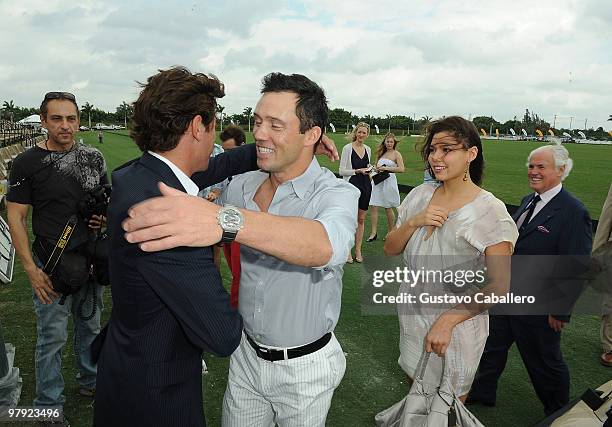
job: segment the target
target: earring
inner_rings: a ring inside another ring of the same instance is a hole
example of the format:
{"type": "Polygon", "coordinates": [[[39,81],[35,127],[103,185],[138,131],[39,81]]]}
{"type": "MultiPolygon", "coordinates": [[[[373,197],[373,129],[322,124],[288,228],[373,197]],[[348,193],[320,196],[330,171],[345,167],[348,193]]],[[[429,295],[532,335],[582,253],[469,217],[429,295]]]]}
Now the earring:
{"type": "Polygon", "coordinates": [[[463,179],[464,182],[467,181],[468,170],[469,166],[467,167],[466,168],[463,179]]]}

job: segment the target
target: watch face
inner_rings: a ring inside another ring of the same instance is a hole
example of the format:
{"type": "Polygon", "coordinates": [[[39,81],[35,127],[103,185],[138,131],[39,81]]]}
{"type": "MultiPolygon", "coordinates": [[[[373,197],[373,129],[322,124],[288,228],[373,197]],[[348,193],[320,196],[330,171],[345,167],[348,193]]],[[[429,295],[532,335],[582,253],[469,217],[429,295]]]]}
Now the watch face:
{"type": "Polygon", "coordinates": [[[243,224],[243,217],[237,209],[229,208],[224,208],[219,215],[219,221],[223,229],[229,231],[237,231],[241,229],[243,224]]]}

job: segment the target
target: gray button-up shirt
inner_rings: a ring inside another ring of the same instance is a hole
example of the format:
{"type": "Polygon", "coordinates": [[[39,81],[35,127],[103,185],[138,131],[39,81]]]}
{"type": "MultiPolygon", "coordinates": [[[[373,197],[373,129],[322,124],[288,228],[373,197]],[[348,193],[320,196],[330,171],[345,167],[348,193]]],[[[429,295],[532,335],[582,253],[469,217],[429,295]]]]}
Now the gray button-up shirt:
{"type": "MultiPolygon", "coordinates": [[[[334,329],[340,314],[343,267],[353,243],[357,222],[357,208],[359,193],[356,187],[336,177],[328,170],[321,167],[315,157],[302,175],[279,186],[268,209],[268,213],[281,216],[292,216],[317,220],[324,226],[333,249],[333,254],[326,265],[316,268],[292,265],[257,250],[241,245],[241,271],[239,301],[239,311],[243,318],[246,333],[262,345],[285,348],[298,346],[313,342],[334,329]]],[[[259,170],[234,177],[219,199],[220,203],[256,211],[261,211],[253,199],[260,186],[270,175],[259,170]]]]}

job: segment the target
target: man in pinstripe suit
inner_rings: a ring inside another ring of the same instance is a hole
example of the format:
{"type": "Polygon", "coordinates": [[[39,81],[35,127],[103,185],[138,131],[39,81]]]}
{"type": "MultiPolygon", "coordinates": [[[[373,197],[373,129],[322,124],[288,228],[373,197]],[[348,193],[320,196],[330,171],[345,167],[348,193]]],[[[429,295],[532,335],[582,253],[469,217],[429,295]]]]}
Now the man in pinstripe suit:
{"type": "MultiPolygon", "coordinates": [[[[202,397],[201,359],[203,350],[226,357],[234,351],[241,338],[242,322],[238,313],[230,307],[228,293],[223,289],[218,269],[214,266],[210,247],[200,248],[183,247],[156,253],[145,253],[137,245],[127,243],[120,227],[131,205],[159,194],[158,182],[194,195],[202,188],[256,167],[254,146],[245,146],[209,160],[215,134],[215,116],[216,98],[223,96],[223,85],[213,76],[194,74],[183,68],[175,67],[150,77],[134,106],[134,126],[132,136],[143,153],[142,157],[113,172],[113,192],[108,212],[111,241],[109,266],[112,286],[113,309],[99,356],[94,426],[200,426],[204,424],[202,397]]],[[[100,347],[101,335],[96,343],[100,347]]]]}
{"type": "Polygon", "coordinates": [[[162,191],[167,197],[146,202],[133,209],[131,217],[124,225],[129,241],[150,241],[141,245],[144,250],[159,250],[178,245],[203,246],[219,241],[227,233],[220,219],[217,225],[217,214],[232,209],[236,222],[244,225],[232,234],[241,245],[241,290],[239,296],[239,310],[244,320],[244,332],[239,346],[231,356],[229,377],[223,405],[223,426],[324,426],[334,390],[342,379],[346,363],[344,353],[333,333],[340,314],[343,265],[352,246],[357,222],[358,190],[320,166],[313,156],[327,122],[328,108],[323,89],[304,76],[273,73],[264,77],[261,98],[256,106],[253,135],[256,140],[258,165],[261,170],[234,177],[219,199],[224,208],[171,191],[162,191]]]}

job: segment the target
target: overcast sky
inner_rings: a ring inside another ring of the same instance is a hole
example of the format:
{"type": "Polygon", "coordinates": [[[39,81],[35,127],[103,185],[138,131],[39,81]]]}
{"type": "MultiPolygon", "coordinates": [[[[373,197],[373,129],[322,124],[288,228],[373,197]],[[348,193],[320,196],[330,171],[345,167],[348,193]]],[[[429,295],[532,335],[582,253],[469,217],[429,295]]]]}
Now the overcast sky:
{"type": "Polygon", "coordinates": [[[135,81],[143,81],[158,69],[178,64],[196,71],[216,74],[226,85],[226,97],[220,101],[228,113],[239,113],[258,102],[261,76],[273,71],[305,74],[325,88],[331,108],[342,107],[360,115],[404,114],[417,117],[459,114],[464,116],[491,115],[502,122],[532,110],[550,123],[557,114],[557,127],[568,127],[572,115],[574,128],[597,126],[612,128],[607,120],[612,111],[612,0],[566,0],[458,1],[450,0],[406,1],[388,0],[366,1],[331,0],[281,1],[152,1],[0,0],[0,103],[11,99],[19,106],[39,106],[42,95],[49,90],[74,91],[80,105],[86,102],[111,112],[123,101],[132,102],[139,94],[135,81]]]}

